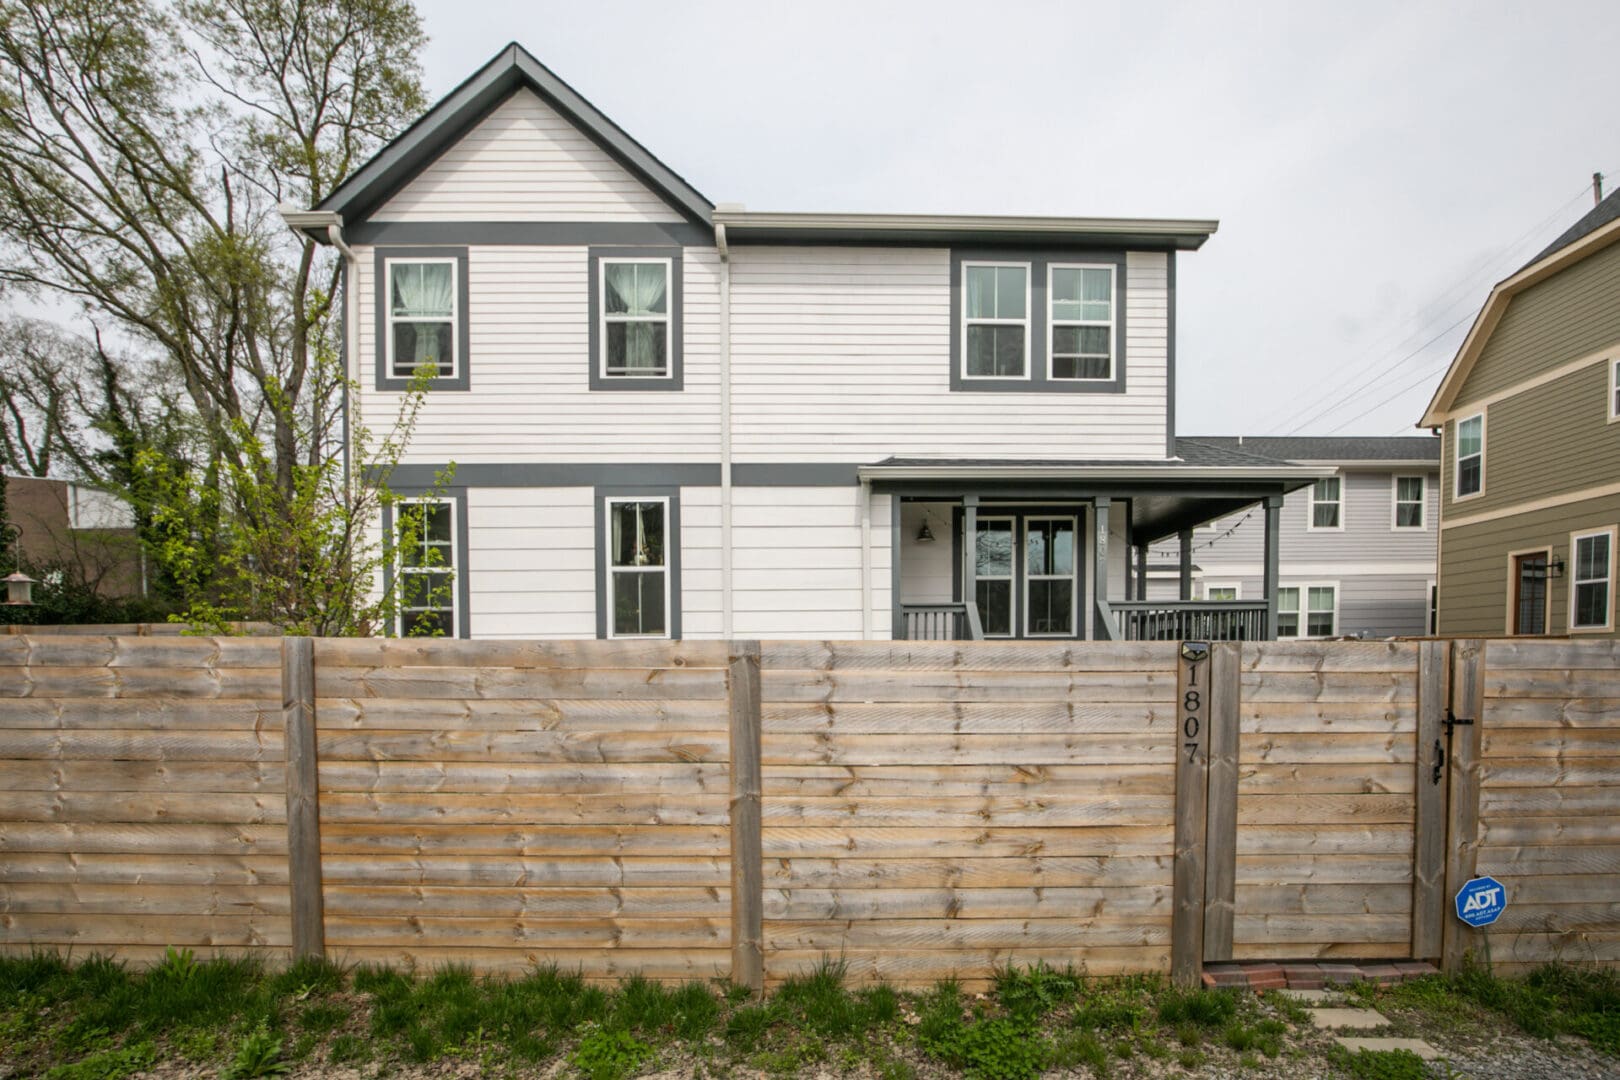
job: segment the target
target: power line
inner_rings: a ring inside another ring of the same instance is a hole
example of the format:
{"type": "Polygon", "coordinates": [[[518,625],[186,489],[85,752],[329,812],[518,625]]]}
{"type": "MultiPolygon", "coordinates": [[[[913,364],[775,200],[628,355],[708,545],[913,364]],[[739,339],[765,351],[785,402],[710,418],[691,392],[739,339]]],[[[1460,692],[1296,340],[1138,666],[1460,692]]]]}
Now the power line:
{"type": "MultiPolygon", "coordinates": [[[[1305,427],[1341,408],[1356,398],[1378,387],[1381,378],[1420,354],[1467,322],[1475,318],[1473,313],[1465,315],[1413,350],[1398,358],[1372,374],[1366,384],[1353,393],[1334,402],[1298,424],[1288,432],[1289,436],[1295,434],[1305,427]]],[[[1423,370],[1420,380],[1429,376],[1438,364],[1431,364],[1423,370]]]]}

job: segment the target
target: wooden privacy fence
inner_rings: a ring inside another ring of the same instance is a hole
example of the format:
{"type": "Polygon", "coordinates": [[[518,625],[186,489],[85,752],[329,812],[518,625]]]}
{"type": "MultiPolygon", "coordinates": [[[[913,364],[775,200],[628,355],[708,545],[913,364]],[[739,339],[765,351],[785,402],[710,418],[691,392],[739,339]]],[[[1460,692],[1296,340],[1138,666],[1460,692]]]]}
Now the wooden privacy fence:
{"type": "Polygon", "coordinates": [[[1203,961],[1417,957],[1457,964],[1469,948],[1510,964],[1620,959],[1620,648],[1611,642],[1174,643],[900,642],[527,642],[76,636],[0,635],[0,951],[58,948],[150,959],[167,947],[388,962],[424,970],[452,961],[499,973],[552,962],[592,977],[725,978],[760,987],[841,955],[855,978],[918,984],[951,974],[977,985],[1006,963],[1075,964],[1094,974],[1160,970],[1193,981],[1203,961]],[[1508,912],[1488,935],[1466,930],[1449,912],[1451,894],[1476,872],[1508,884],[1508,912]]]}

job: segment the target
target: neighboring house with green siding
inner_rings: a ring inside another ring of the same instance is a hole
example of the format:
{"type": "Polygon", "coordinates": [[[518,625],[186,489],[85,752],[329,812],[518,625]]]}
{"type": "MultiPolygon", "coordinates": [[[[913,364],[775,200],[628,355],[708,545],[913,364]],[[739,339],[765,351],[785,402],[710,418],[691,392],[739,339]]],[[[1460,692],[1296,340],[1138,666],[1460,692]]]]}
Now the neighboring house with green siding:
{"type": "Polygon", "coordinates": [[[1445,635],[1616,635],[1616,594],[1620,520],[1620,193],[1608,196],[1526,266],[1494,288],[1420,422],[1443,434],[1437,631],[1445,635]]]}

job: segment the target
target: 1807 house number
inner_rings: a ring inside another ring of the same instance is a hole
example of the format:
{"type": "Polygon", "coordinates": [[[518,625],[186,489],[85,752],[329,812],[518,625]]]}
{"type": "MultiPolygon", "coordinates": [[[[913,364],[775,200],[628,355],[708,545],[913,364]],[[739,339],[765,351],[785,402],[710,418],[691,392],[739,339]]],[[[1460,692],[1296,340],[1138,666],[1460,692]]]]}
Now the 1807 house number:
{"type": "Polygon", "coordinates": [[[1199,672],[1203,662],[1209,658],[1208,644],[1189,642],[1182,645],[1181,655],[1187,663],[1187,681],[1181,704],[1183,711],[1182,732],[1185,740],[1184,745],[1189,763],[1196,763],[1201,742],[1203,702],[1202,692],[1199,686],[1199,672]]]}

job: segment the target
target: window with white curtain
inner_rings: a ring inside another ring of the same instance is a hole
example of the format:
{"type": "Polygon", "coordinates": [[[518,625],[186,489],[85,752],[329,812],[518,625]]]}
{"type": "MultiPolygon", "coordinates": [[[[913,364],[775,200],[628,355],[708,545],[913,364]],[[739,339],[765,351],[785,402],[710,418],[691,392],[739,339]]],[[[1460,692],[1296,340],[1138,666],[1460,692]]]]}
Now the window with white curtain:
{"type": "Polygon", "coordinates": [[[669,500],[661,498],[610,498],[605,500],[608,544],[607,589],[608,637],[669,637],[670,584],[668,540],[669,500]]]}
{"type": "Polygon", "coordinates": [[[671,373],[670,360],[671,314],[670,291],[672,264],[670,259],[627,259],[605,258],[601,260],[601,373],[604,378],[667,378],[671,373]]]}
{"type": "Polygon", "coordinates": [[[964,304],[963,373],[965,378],[1028,379],[1030,268],[1028,264],[963,263],[964,304]]]}
{"type": "Polygon", "coordinates": [[[1335,530],[1343,528],[1342,509],[1342,477],[1329,477],[1317,481],[1311,489],[1310,503],[1309,530],[1335,530]]]}
{"type": "Polygon", "coordinates": [[[1421,530],[1426,527],[1425,514],[1425,480],[1423,476],[1396,476],[1394,480],[1394,516],[1393,527],[1397,529],[1414,529],[1421,530]]]}
{"type": "Polygon", "coordinates": [[[431,366],[437,379],[456,377],[458,314],[457,260],[453,258],[428,259],[386,259],[387,298],[385,347],[387,351],[387,370],[392,377],[410,379],[422,369],[431,366]]]}
{"type": "Polygon", "coordinates": [[[1110,380],[1113,376],[1114,328],[1113,310],[1114,268],[1110,266],[1079,266],[1053,265],[1049,267],[1050,362],[1049,377],[1055,380],[1110,380]]]}

